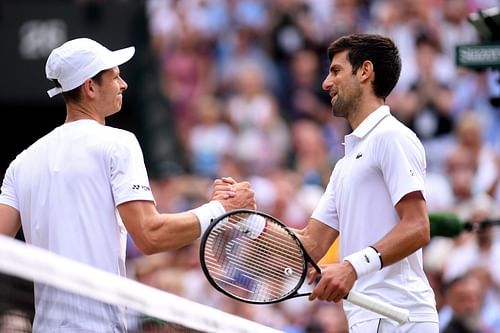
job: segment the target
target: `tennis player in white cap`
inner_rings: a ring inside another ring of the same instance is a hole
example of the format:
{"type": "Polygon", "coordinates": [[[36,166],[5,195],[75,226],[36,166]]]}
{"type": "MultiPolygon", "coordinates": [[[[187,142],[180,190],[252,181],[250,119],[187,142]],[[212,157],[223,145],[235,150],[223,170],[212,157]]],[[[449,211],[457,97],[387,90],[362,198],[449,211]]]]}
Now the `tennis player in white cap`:
{"type": "MultiPolygon", "coordinates": [[[[255,195],[248,182],[236,183],[231,177],[215,180],[210,202],[190,211],[173,214],[161,214],[157,211],[140,145],[133,133],[105,125],[105,118],[121,110],[123,94],[128,85],[120,75],[119,66],[131,59],[135,51],[134,47],[113,51],[88,38],[79,38],[67,42],[52,51],[46,63],[46,75],[56,86],[48,91],[50,98],[62,93],[66,106],[65,122],[21,152],[9,166],[4,176],[0,197],[0,234],[15,236],[21,226],[27,242],[118,275],[125,276],[125,256],[127,232],[131,235],[137,247],[146,254],[179,248],[198,239],[213,218],[227,210],[242,207],[255,208],[255,195]]],[[[35,283],[35,332],[126,332],[126,318],[123,310],[60,291],[35,283]],[[93,316],[84,317],[91,310],[93,316]]]]}

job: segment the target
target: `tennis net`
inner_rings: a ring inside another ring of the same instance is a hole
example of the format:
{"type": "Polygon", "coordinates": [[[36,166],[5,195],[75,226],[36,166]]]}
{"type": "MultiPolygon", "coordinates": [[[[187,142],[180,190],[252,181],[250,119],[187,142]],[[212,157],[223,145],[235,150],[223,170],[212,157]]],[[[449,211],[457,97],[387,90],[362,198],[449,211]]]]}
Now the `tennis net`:
{"type": "Polygon", "coordinates": [[[68,323],[86,328],[77,332],[124,332],[126,325],[128,333],[151,332],[173,333],[190,332],[208,332],[247,333],[253,332],[275,333],[279,331],[263,325],[140,283],[131,279],[117,276],[20,241],[0,235],[0,333],[13,332],[54,332],[53,328],[44,329],[56,323],[62,327],[68,323]],[[37,312],[35,325],[33,324],[34,312],[33,284],[37,284],[37,312]],[[38,296],[50,290],[50,299],[38,296]]]}

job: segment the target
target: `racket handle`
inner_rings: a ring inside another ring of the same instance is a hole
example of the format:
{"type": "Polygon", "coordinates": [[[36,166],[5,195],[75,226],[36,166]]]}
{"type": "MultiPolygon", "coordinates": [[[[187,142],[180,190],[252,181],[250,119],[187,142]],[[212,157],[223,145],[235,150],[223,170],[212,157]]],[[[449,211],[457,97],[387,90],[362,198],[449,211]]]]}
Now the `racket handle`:
{"type": "Polygon", "coordinates": [[[346,298],[349,302],[364,308],[385,316],[394,320],[401,324],[407,322],[409,318],[409,311],[406,309],[400,308],[379,300],[366,295],[355,291],[351,291],[346,298]]]}

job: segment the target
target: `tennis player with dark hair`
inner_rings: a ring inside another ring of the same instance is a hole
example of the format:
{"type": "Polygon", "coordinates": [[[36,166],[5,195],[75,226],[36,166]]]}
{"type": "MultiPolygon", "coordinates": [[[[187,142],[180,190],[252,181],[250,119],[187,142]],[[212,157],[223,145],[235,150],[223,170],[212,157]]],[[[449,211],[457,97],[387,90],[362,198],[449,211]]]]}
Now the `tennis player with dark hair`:
{"type": "MultiPolygon", "coordinates": [[[[157,211],[139,143],[133,133],[105,125],[105,118],[121,110],[123,93],[127,88],[127,83],[122,79],[118,66],[131,59],[135,51],[134,47],[113,51],[90,39],[78,38],[67,42],[52,51],[46,63],[46,76],[55,83],[56,87],[48,91],[50,97],[62,93],[66,104],[66,121],[22,152],[9,165],[4,177],[0,197],[0,233],[14,236],[22,226],[26,242],[121,276],[125,276],[125,256],[127,231],[141,251],[147,254],[179,248],[197,240],[213,219],[227,210],[243,207],[255,208],[255,194],[247,182],[237,183],[231,178],[214,180],[211,201],[190,211],[172,214],[161,214],[157,211]]],[[[126,319],[121,310],[35,283],[35,309],[34,332],[126,332],[126,319]],[[84,317],[91,310],[92,316],[84,317]]]]}
{"type": "MultiPolygon", "coordinates": [[[[423,146],[415,134],[391,115],[386,99],[397,83],[401,69],[401,61],[398,49],[392,40],[383,36],[370,34],[355,34],[339,38],[330,45],[327,52],[330,62],[329,72],[322,84],[323,89],[330,92],[333,116],[346,118],[353,131],[345,137],[345,155],[335,166],[328,185],[307,226],[296,232],[315,261],[321,259],[333,242],[340,236],[340,248],[342,260],[338,263],[323,266],[321,278],[309,298],[338,302],[352,289],[410,311],[409,322],[401,325],[380,315],[347,302],[343,304],[351,333],[380,332],[415,332],[438,333],[438,322],[434,294],[424,273],[421,248],[430,241],[429,225],[424,190],[426,162],[423,146]]],[[[316,273],[312,273],[310,282],[316,278],[316,273]]]]}

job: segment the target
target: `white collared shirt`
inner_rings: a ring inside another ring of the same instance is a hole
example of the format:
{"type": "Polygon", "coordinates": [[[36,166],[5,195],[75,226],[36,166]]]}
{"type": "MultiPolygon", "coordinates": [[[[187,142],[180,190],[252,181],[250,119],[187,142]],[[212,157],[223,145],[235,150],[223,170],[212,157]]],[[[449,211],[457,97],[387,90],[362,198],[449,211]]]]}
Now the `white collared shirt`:
{"type": "MultiPolygon", "coordinates": [[[[336,164],[328,185],[312,217],[326,224],[340,232],[340,250],[342,258],[375,243],[391,230],[400,220],[394,207],[404,195],[416,191],[424,192],[424,183],[426,164],[424,148],[415,134],[390,114],[389,107],[384,105],[372,113],[350,134],[345,137],[345,156],[336,164]]],[[[354,289],[410,310],[410,320],[437,321],[434,293],[428,283],[422,266],[422,251],[418,250],[406,258],[375,273],[360,279],[356,282],[354,289]]],[[[380,317],[378,315],[345,302],[344,306],[350,325],[363,320],[380,317]]]]}
{"type": "MultiPolygon", "coordinates": [[[[141,149],[135,136],[127,131],[102,125],[92,120],[81,120],[61,125],[40,139],[16,157],[7,170],[3,181],[0,202],[17,209],[20,213],[24,235],[27,242],[75,260],[124,277],[127,232],[117,210],[119,204],[134,200],[154,201],[141,149]]],[[[35,303],[36,311],[34,329],[41,332],[124,332],[125,321],[124,310],[35,283],[35,303]],[[71,307],[84,311],[91,308],[95,320],[81,320],[81,312],[67,310],[71,307]]]]}

